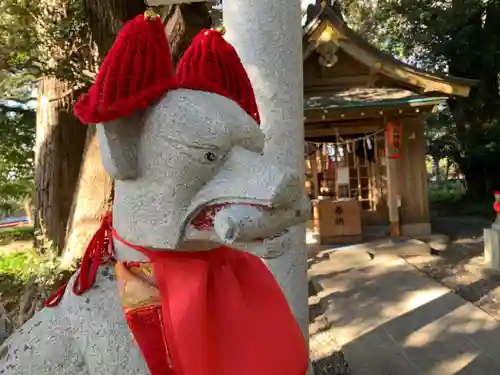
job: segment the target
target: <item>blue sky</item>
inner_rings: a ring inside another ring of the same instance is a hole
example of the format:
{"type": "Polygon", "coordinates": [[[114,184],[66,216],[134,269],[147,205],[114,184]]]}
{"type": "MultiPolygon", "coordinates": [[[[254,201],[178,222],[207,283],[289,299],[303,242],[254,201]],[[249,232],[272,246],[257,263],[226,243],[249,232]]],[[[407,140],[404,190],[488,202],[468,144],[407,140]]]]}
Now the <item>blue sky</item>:
{"type": "Polygon", "coordinates": [[[302,2],[302,7],[304,10],[307,6],[308,5],[312,3],[316,3],[315,2],[314,0],[301,0],[302,2]]]}

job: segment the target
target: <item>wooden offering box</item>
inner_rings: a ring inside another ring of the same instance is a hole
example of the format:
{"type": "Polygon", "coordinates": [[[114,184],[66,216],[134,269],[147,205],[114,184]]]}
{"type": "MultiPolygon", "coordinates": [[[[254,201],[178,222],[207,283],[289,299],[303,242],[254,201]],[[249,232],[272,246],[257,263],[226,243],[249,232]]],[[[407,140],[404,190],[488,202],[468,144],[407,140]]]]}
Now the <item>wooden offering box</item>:
{"type": "Polygon", "coordinates": [[[324,245],[331,244],[360,242],[362,231],[361,218],[361,211],[358,200],[354,199],[333,200],[329,199],[318,199],[313,202],[313,210],[315,231],[319,236],[320,243],[324,245]]]}

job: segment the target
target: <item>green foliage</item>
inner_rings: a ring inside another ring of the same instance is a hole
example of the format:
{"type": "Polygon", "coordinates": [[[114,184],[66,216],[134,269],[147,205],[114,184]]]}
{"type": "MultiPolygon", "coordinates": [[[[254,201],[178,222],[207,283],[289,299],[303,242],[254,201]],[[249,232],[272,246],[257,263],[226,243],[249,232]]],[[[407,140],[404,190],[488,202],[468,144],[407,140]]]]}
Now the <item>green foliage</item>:
{"type": "Polygon", "coordinates": [[[492,200],[487,197],[484,199],[472,199],[465,194],[466,190],[462,181],[452,180],[447,181],[435,182],[429,183],[429,199],[432,209],[437,212],[439,216],[463,215],[478,216],[489,219],[493,219],[495,215],[493,208],[492,200]]]}
{"type": "MultiPolygon", "coordinates": [[[[36,113],[27,105],[35,98],[38,79],[42,76],[55,76],[69,83],[71,88],[70,93],[86,85],[93,77],[92,73],[95,63],[91,50],[91,43],[82,0],[69,0],[49,2],[40,0],[0,0],[0,11],[2,15],[0,19],[0,214],[8,215],[23,208],[22,202],[31,196],[34,190],[34,153],[36,126],[36,113]]],[[[63,98],[67,93],[61,93],[63,98]]]]}
{"type": "Polygon", "coordinates": [[[435,182],[429,184],[429,199],[431,204],[447,204],[451,205],[456,204],[461,201],[464,197],[465,193],[465,188],[464,184],[460,181],[451,180],[449,181],[435,182]]]}
{"type": "Polygon", "coordinates": [[[7,214],[19,210],[22,205],[22,200],[27,198],[32,194],[34,187],[34,152],[36,128],[34,111],[29,110],[22,107],[10,107],[0,105],[0,212],[7,214]]]}
{"type": "Polygon", "coordinates": [[[34,233],[33,227],[20,227],[0,230],[0,246],[3,240],[8,243],[0,249],[0,297],[8,311],[16,310],[19,304],[19,299],[23,292],[27,286],[34,287],[38,290],[37,298],[45,299],[58,287],[68,280],[75,268],[62,269],[60,259],[55,248],[53,247],[51,242],[45,238],[43,222],[39,229],[34,233]],[[41,244],[42,251],[33,249],[23,249],[14,241],[23,240],[31,240],[34,236],[41,244]],[[13,242],[7,242],[13,240],[13,242]]]}
{"type": "Polygon", "coordinates": [[[10,176],[14,176],[19,178],[29,176],[33,173],[33,168],[34,152],[36,129],[34,112],[27,110],[21,111],[15,108],[5,108],[2,110],[0,106],[0,164],[3,168],[0,171],[0,179],[5,180],[10,176]]]}
{"type": "Polygon", "coordinates": [[[436,115],[428,117],[426,120],[426,140],[427,154],[437,159],[440,159],[448,157],[453,157],[456,151],[455,145],[456,143],[456,138],[454,132],[451,131],[454,125],[453,117],[447,108],[442,108],[436,115]]]}
{"type": "Polygon", "coordinates": [[[443,111],[438,118],[428,123],[428,137],[429,152],[452,156],[467,180],[468,194],[477,198],[491,195],[492,191],[500,188],[500,121],[500,98],[499,94],[500,52],[500,2],[496,0],[464,0],[452,1],[416,0],[380,0],[376,2],[347,0],[343,6],[348,19],[355,28],[361,30],[366,37],[381,48],[417,66],[433,71],[438,70],[458,77],[478,79],[479,85],[473,89],[469,98],[453,98],[448,101],[449,108],[443,111]]]}
{"type": "Polygon", "coordinates": [[[7,245],[15,241],[27,241],[34,240],[35,235],[33,226],[22,226],[20,227],[0,229],[0,246],[7,245]]]}
{"type": "Polygon", "coordinates": [[[36,84],[36,79],[43,75],[53,75],[72,83],[78,87],[87,83],[93,78],[94,60],[91,52],[92,46],[82,0],[70,0],[50,2],[38,0],[0,0],[0,10],[2,16],[0,22],[0,98],[10,97],[16,100],[20,96],[15,91],[30,85],[34,88],[36,84]]]}
{"type": "MultiPolygon", "coordinates": [[[[31,263],[31,259],[34,254],[34,249],[30,251],[17,253],[15,252],[0,256],[0,274],[12,276],[21,283],[26,283],[34,273],[36,275],[36,271],[31,263]]],[[[5,292],[5,290],[0,289],[0,292],[5,292]]]]}
{"type": "Polygon", "coordinates": [[[30,250],[21,252],[8,252],[0,255],[0,298],[8,311],[16,310],[19,303],[19,299],[23,291],[27,285],[35,285],[39,291],[42,291],[42,298],[47,298],[55,288],[68,278],[68,273],[59,271],[59,260],[51,253],[40,255],[33,249],[30,250]]]}

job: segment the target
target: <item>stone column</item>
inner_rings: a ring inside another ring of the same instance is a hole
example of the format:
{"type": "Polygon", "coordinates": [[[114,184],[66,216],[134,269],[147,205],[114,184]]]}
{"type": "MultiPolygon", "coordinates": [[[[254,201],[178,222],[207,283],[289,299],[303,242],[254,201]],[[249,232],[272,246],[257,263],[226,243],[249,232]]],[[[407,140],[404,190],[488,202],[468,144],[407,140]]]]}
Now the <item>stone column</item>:
{"type": "MultiPolygon", "coordinates": [[[[253,84],[262,120],[262,128],[267,138],[265,153],[274,155],[281,164],[294,168],[304,175],[305,171],[304,150],[302,34],[301,21],[301,0],[228,0],[223,2],[223,16],[227,39],[237,50],[253,84]]],[[[288,251],[282,257],[266,262],[280,284],[303,331],[305,338],[308,342],[309,311],[308,306],[307,256],[305,241],[305,226],[299,226],[291,229],[283,242],[288,251]]]]}
{"type": "Polygon", "coordinates": [[[500,271],[500,192],[498,191],[494,193],[495,202],[493,207],[497,215],[496,219],[490,228],[484,228],[484,253],[485,267],[500,271]]]}

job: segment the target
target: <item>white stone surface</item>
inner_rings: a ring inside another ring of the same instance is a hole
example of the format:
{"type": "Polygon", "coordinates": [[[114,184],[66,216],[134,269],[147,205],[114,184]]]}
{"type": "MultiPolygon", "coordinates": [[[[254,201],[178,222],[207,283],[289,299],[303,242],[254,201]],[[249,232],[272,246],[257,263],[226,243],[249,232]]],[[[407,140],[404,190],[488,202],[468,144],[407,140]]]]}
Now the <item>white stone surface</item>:
{"type": "MultiPolygon", "coordinates": [[[[297,204],[292,203],[302,198],[303,184],[301,171],[278,163],[272,155],[262,155],[264,144],[264,135],[252,118],[233,101],[218,95],[200,91],[178,89],[168,93],[142,116],[118,120],[102,125],[97,129],[104,166],[115,179],[115,199],[113,207],[113,225],[118,233],[125,241],[154,250],[206,250],[227,243],[210,230],[197,230],[191,226],[192,221],[210,205],[221,204],[257,204],[269,207],[269,212],[276,210],[280,213],[251,233],[256,237],[252,246],[239,243],[237,247],[259,256],[270,257],[279,255],[276,245],[267,252],[265,244],[257,245],[257,238],[268,238],[281,234],[284,228],[307,220],[307,216],[296,217],[297,204]],[[200,249],[200,243],[203,239],[206,243],[200,249]]],[[[146,260],[144,255],[115,241],[117,254],[120,259],[139,261],[146,260]]]]}
{"type": "Polygon", "coordinates": [[[484,253],[485,265],[486,267],[500,271],[500,231],[495,229],[484,228],[484,253]]]}
{"type": "MultiPolygon", "coordinates": [[[[237,50],[253,84],[262,120],[262,128],[266,136],[265,154],[274,156],[281,165],[291,167],[304,177],[303,77],[301,11],[301,0],[232,0],[223,2],[223,17],[227,33],[226,38],[237,50]]],[[[307,341],[309,316],[308,305],[306,263],[305,226],[295,226],[283,240],[284,246],[289,247],[288,253],[279,258],[266,262],[280,284],[302,329],[307,341]]]]}
{"type": "Polygon", "coordinates": [[[7,375],[148,375],[149,371],[141,354],[134,341],[125,319],[117,293],[113,266],[102,266],[99,272],[94,287],[83,296],[76,296],[72,290],[72,279],[59,306],[39,312],[5,342],[0,348],[0,374],[7,375]]]}

